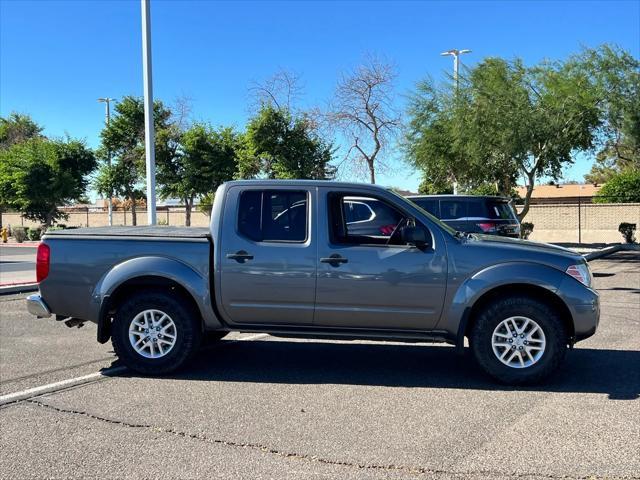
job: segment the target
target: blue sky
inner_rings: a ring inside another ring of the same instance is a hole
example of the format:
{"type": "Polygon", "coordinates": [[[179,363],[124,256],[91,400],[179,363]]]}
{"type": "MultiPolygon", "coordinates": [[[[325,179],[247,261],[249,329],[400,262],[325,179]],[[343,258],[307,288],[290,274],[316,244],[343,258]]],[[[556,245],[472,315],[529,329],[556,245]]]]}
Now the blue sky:
{"type": "MultiPolygon", "coordinates": [[[[152,30],[154,97],[170,102],[180,95],[193,99],[193,118],[242,128],[249,116],[249,88],[253,81],[264,79],[281,67],[302,75],[305,86],[304,105],[324,105],[332,94],[337,77],[357,64],[366,53],[373,53],[394,62],[398,70],[398,106],[402,109],[414,84],[427,75],[442,79],[451,68],[451,60],[438,54],[450,48],[470,48],[474,52],[462,58],[469,66],[487,56],[521,57],[529,64],[545,58],[563,58],[585,46],[593,47],[605,42],[617,44],[640,57],[640,1],[574,2],[553,1],[391,2],[233,2],[152,0],[152,30]]],[[[86,1],[36,1],[0,0],[0,115],[15,111],[31,114],[53,136],[68,134],[86,139],[90,146],[97,146],[104,113],[103,105],[96,102],[98,96],[142,95],[140,4],[138,0],[86,1]]],[[[416,189],[419,176],[398,162],[389,173],[380,177],[380,183],[416,189]]],[[[581,180],[592,159],[583,157],[565,172],[565,178],[581,180]]]]}

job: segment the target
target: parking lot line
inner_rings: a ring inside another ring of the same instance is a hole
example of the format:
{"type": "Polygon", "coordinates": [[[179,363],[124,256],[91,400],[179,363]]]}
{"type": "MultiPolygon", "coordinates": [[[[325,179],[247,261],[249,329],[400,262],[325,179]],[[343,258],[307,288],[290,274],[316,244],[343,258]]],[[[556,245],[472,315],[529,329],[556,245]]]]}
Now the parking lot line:
{"type": "MultiPolygon", "coordinates": [[[[118,367],[114,367],[90,374],[47,384],[16,392],[0,396],[0,406],[25,400],[37,396],[88,383],[101,379],[103,377],[108,377],[122,373],[128,369],[123,366],[118,367]]],[[[227,343],[234,343],[240,341],[249,341],[267,337],[268,334],[263,333],[237,338],[227,343]]]]}
{"type": "Polygon", "coordinates": [[[106,369],[102,371],[82,376],[51,383],[13,393],[0,396],[0,406],[7,404],[16,402],[37,396],[67,388],[77,386],[98,380],[100,378],[118,374],[127,370],[125,366],[106,369]]]}

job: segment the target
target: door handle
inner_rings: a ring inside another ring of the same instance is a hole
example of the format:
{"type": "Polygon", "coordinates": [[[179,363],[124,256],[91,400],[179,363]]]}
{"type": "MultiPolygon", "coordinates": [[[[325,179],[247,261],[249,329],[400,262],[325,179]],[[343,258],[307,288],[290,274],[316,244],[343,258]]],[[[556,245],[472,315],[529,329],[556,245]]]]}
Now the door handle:
{"type": "Polygon", "coordinates": [[[334,267],[338,267],[339,265],[344,263],[348,263],[348,259],[338,254],[334,254],[330,256],[319,259],[321,263],[328,263],[332,266],[334,267]]]}
{"type": "Polygon", "coordinates": [[[235,260],[239,263],[243,263],[248,260],[253,260],[254,256],[243,250],[241,250],[235,253],[230,253],[226,255],[226,258],[229,259],[235,260]]]}

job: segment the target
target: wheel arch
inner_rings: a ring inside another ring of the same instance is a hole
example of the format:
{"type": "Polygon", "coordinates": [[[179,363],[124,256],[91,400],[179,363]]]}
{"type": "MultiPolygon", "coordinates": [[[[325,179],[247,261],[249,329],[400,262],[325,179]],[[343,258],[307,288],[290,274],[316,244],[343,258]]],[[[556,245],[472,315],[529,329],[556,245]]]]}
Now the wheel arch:
{"type": "Polygon", "coordinates": [[[498,286],[487,291],[480,295],[470,307],[466,310],[458,332],[456,344],[457,348],[463,348],[464,344],[464,338],[468,337],[480,311],[493,301],[499,298],[518,296],[526,296],[543,302],[549,305],[558,312],[560,317],[572,343],[575,336],[575,331],[573,319],[570,309],[560,296],[546,288],[537,285],[525,283],[512,283],[498,286]]]}
{"type": "Polygon", "coordinates": [[[145,289],[171,291],[177,293],[199,313],[202,328],[213,329],[221,327],[221,323],[215,315],[211,303],[209,288],[209,280],[189,266],[177,260],[164,257],[138,257],[124,262],[113,267],[101,280],[97,285],[93,295],[99,306],[97,340],[101,343],[107,342],[111,335],[111,323],[114,312],[128,294],[145,289]]]}

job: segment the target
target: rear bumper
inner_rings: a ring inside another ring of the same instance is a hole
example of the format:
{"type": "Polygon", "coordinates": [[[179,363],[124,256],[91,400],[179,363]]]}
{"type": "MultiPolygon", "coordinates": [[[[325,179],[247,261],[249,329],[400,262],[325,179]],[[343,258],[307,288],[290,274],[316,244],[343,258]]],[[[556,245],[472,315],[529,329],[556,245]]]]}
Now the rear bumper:
{"type": "Polygon", "coordinates": [[[48,307],[44,301],[39,294],[33,294],[26,297],[27,308],[28,312],[40,318],[46,318],[51,317],[51,313],[48,307]]]}

